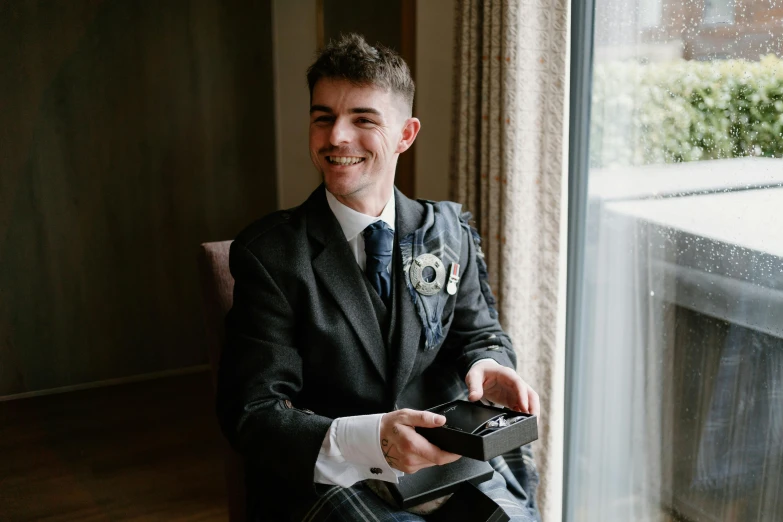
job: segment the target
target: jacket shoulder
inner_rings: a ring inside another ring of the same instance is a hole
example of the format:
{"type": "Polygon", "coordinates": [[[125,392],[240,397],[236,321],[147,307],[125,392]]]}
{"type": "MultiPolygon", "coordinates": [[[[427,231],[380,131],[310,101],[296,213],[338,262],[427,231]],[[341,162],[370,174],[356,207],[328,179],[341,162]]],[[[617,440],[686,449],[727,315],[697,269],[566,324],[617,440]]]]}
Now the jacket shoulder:
{"type": "Polygon", "coordinates": [[[255,221],[246,227],[236,236],[235,240],[246,247],[250,247],[256,243],[267,240],[272,236],[276,236],[279,234],[288,234],[291,227],[295,228],[300,224],[302,217],[301,206],[288,209],[275,211],[255,221]]]}

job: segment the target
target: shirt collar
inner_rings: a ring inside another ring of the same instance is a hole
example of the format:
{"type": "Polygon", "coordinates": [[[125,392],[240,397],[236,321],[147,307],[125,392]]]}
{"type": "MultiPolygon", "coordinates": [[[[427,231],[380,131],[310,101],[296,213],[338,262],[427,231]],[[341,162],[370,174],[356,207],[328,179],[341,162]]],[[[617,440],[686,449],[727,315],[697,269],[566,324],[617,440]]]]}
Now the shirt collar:
{"type": "Polygon", "coordinates": [[[356,211],[339,202],[327,189],[326,192],[326,197],[330,208],[337,219],[344,233],[346,240],[350,241],[363,231],[369,225],[379,220],[384,221],[394,231],[396,214],[395,205],[395,196],[393,190],[390,198],[379,217],[370,216],[356,211]]]}

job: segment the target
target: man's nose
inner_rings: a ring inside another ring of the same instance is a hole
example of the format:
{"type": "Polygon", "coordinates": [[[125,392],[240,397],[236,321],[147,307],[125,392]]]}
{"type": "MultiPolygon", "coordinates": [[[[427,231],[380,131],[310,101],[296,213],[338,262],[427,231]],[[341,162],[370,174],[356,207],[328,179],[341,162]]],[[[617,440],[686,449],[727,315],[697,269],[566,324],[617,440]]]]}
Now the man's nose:
{"type": "Polygon", "coordinates": [[[349,122],[342,119],[338,118],[332,127],[330,135],[330,141],[331,145],[336,146],[350,142],[352,138],[352,131],[349,122]]]}

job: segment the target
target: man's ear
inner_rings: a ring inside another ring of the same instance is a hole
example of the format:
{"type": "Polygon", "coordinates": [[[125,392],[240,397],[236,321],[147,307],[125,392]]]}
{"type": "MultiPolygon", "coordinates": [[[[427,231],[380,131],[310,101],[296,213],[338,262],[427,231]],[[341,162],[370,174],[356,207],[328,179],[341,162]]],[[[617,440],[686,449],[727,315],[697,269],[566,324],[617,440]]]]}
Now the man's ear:
{"type": "Polygon", "coordinates": [[[406,120],[402,129],[401,138],[395,151],[397,153],[401,153],[406,151],[413,144],[420,129],[421,124],[418,118],[412,117],[406,120]]]}

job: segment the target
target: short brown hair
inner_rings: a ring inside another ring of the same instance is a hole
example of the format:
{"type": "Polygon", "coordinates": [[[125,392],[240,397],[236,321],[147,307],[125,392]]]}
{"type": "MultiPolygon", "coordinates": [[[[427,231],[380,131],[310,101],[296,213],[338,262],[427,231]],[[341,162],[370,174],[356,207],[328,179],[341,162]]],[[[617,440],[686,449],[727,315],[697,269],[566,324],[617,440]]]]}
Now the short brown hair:
{"type": "Polygon", "coordinates": [[[315,84],[322,78],[347,80],[358,85],[366,85],[370,84],[387,89],[401,96],[412,110],[415,88],[408,65],[395,51],[382,45],[370,46],[360,34],[352,33],[341,36],[339,40],[330,42],[320,51],[316,60],[307,70],[307,78],[311,100],[315,84]]]}

